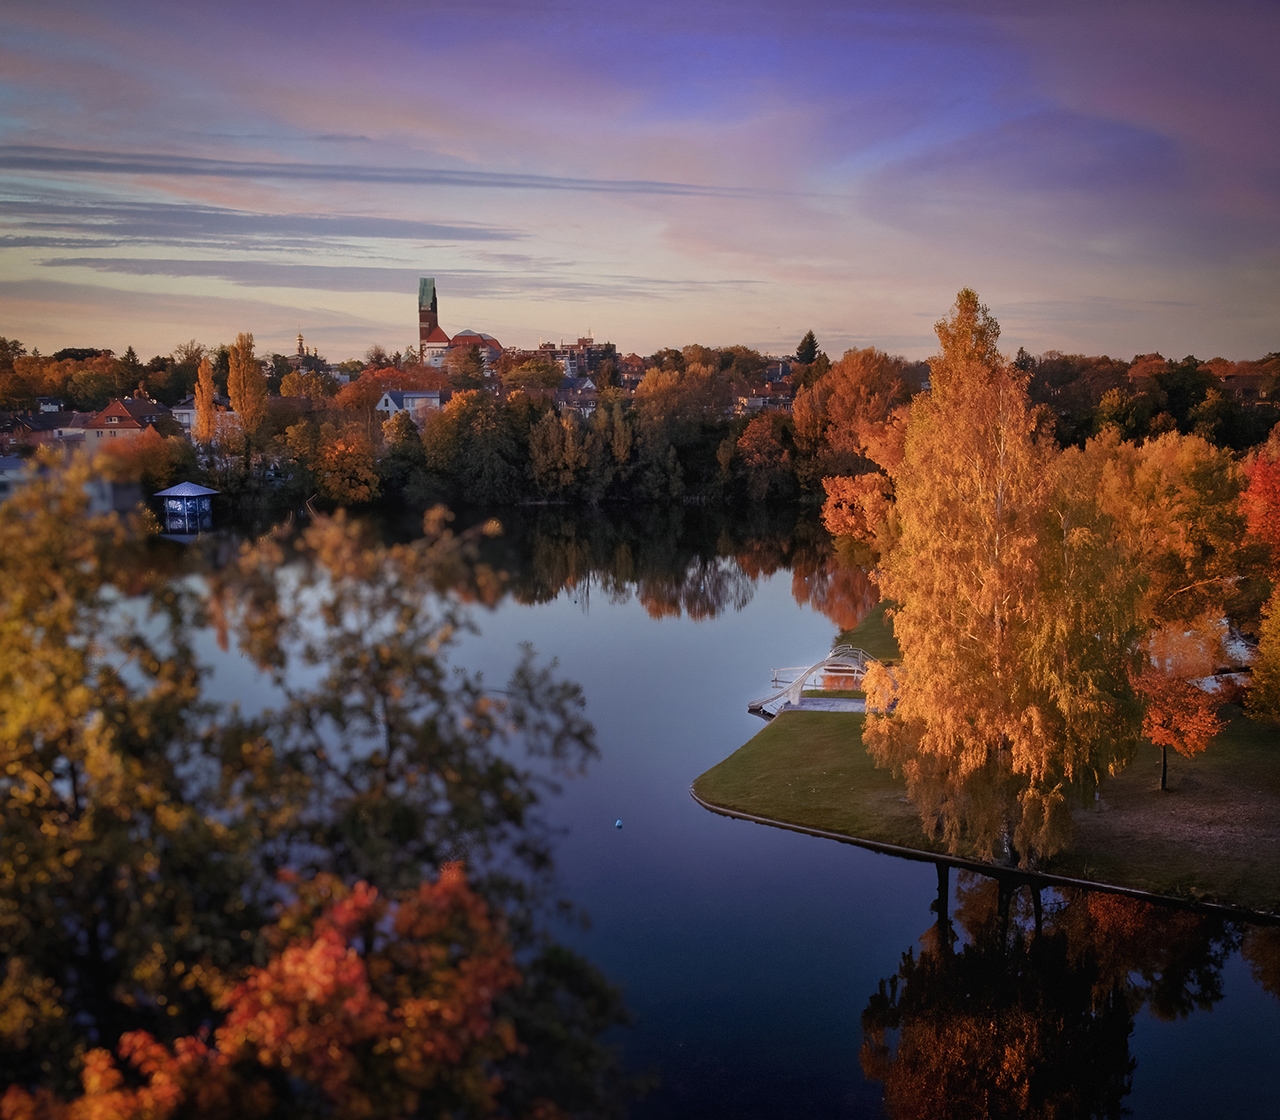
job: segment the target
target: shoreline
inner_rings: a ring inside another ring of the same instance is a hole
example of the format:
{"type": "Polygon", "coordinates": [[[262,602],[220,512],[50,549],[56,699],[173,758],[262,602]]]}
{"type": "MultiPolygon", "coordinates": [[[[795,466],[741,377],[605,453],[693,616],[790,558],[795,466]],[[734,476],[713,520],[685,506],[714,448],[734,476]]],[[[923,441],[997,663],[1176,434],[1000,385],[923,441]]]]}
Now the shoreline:
{"type": "Polygon", "coordinates": [[[1237,716],[1206,754],[1173,762],[1169,793],[1152,789],[1149,760],[1140,755],[1123,774],[1105,780],[1100,803],[1074,811],[1075,835],[1072,845],[1037,869],[1010,868],[964,852],[950,853],[924,833],[916,810],[906,797],[905,783],[876,768],[861,743],[861,714],[788,710],[780,714],[738,750],[694,780],[689,793],[700,806],[719,815],[812,835],[915,861],[942,863],[992,876],[1101,890],[1169,905],[1192,906],[1268,924],[1280,923],[1280,764],[1280,735],[1237,716]]]}

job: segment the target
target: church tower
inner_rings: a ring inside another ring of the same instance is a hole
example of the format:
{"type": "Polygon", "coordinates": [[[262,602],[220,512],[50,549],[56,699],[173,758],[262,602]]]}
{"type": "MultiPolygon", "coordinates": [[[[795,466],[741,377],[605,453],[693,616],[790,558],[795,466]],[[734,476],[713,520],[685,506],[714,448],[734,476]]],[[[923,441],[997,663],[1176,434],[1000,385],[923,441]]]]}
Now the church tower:
{"type": "Polygon", "coordinates": [[[419,309],[420,343],[427,343],[431,335],[438,327],[438,306],[434,278],[421,278],[419,286],[419,309]]]}
{"type": "Polygon", "coordinates": [[[419,290],[419,336],[421,361],[438,367],[441,363],[449,344],[449,336],[439,328],[437,296],[434,278],[425,277],[420,279],[419,290]]]}

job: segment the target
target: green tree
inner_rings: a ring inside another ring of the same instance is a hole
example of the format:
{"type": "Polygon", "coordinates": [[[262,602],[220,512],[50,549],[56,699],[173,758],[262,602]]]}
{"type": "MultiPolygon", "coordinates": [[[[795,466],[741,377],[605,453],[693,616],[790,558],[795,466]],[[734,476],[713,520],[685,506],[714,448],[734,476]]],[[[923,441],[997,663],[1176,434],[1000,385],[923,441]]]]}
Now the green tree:
{"type": "Polygon", "coordinates": [[[483,390],[457,391],[444,408],[428,418],[422,435],[428,469],[433,473],[449,480],[456,494],[465,500],[481,504],[498,504],[513,501],[521,492],[520,448],[508,422],[505,407],[483,390]]]}
{"type": "Polygon", "coordinates": [[[450,387],[456,390],[470,390],[483,388],[485,384],[485,371],[484,362],[478,346],[464,346],[451,349],[445,356],[444,367],[450,387]]]}
{"type": "Polygon", "coordinates": [[[519,366],[509,370],[502,375],[503,386],[509,391],[520,390],[553,390],[559,387],[565,376],[563,368],[555,360],[540,358],[533,358],[519,366]]]}
{"type": "Polygon", "coordinates": [[[116,380],[115,395],[122,397],[131,395],[134,390],[143,387],[145,369],[132,346],[129,346],[122,357],[117,360],[115,372],[116,380]]]}
{"type": "Polygon", "coordinates": [[[816,361],[819,351],[817,340],[813,330],[808,330],[799,342],[796,351],[796,357],[798,362],[803,365],[810,365],[816,361]]]}
{"type": "Polygon", "coordinates": [[[385,421],[382,427],[383,438],[386,451],[376,464],[383,491],[411,500],[423,492],[427,484],[425,451],[417,428],[409,414],[403,410],[385,421]]]}
{"type": "Polygon", "coordinates": [[[26,348],[18,340],[0,337],[0,373],[9,373],[13,371],[14,359],[26,355],[26,348]]]}

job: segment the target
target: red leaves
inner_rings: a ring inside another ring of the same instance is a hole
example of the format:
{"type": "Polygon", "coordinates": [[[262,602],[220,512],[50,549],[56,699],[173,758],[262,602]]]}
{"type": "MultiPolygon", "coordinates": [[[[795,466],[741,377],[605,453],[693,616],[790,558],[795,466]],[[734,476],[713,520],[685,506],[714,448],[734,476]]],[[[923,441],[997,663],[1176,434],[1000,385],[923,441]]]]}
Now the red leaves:
{"type": "Polygon", "coordinates": [[[1250,534],[1271,549],[1273,570],[1280,567],[1280,450],[1269,441],[1255,458],[1245,466],[1248,485],[1242,496],[1242,505],[1247,521],[1250,534]]]}
{"type": "Polygon", "coordinates": [[[1143,733],[1155,746],[1172,747],[1182,754],[1189,757],[1205,749],[1223,726],[1216,713],[1218,700],[1187,681],[1167,674],[1149,663],[1133,683],[1148,705],[1143,720],[1143,733]]]}
{"type": "Polygon", "coordinates": [[[264,967],[251,969],[223,1001],[226,1016],[211,1047],[205,1038],[184,1037],[168,1048],[143,1031],[122,1036],[114,1056],[102,1048],[88,1053],[81,1076],[84,1094],[70,1104],[12,1087],[0,1101],[0,1120],[163,1120],[178,1116],[212,1120],[232,1115],[244,1120],[289,1108],[265,1074],[276,1069],[321,1095],[338,1114],[371,1118],[415,1115],[426,1097],[442,1106],[489,1112],[502,1085],[490,1064],[517,1047],[512,1026],[494,1015],[494,1000],[521,980],[500,923],[468,885],[460,864],[449,864],[438,878],[390,903],[364,882],[349,888],[329,877],[298,885],[298,900],[266,934],[279,948],[264,967]]]}

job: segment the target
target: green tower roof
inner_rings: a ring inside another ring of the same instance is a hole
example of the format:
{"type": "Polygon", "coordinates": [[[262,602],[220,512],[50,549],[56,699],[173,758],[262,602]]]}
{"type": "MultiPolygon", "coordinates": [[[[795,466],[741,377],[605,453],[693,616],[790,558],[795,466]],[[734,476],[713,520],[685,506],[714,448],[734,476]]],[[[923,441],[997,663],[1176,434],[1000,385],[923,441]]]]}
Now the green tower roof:
{"type": "Polygon", "coordinates": [[[420,279],[419,292],[419,310],[437,311],[434,278],[424,277],[420,279]]]}

